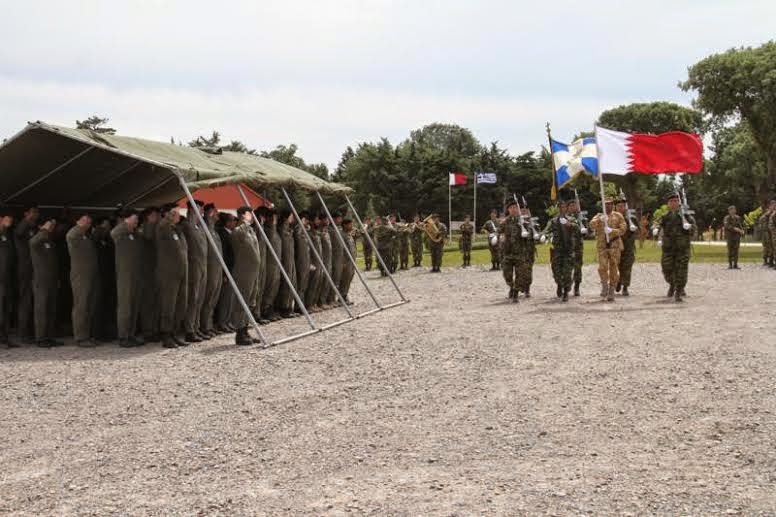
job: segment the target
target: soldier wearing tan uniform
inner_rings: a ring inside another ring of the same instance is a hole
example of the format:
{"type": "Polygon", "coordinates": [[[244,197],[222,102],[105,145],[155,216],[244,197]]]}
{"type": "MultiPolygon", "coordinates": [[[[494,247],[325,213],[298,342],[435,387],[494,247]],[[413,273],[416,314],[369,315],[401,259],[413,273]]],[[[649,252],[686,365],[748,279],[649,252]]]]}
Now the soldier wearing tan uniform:
{"type": "Polygon", "coordinates": [[[613,199],[607,198],[604,203],[606,216],[599,213],[591,221],[590,226],[596,230],[597,254],[599,266],[598,270],[602,288],[600,296],[608,301],[614,301],[615,289],[619,280],[619,268],[620,256],[624,248],[621,238],[628,227],[622,214],[613,210],[613,199]]]}

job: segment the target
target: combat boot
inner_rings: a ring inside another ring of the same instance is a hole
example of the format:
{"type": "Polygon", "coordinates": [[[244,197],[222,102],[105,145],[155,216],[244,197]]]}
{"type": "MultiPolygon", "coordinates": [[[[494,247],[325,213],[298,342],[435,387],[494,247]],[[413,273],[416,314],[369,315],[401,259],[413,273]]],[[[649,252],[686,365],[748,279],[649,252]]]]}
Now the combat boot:
{"type": "Polygon", "coordinates": [[[574,287],[573,296],[577,297],[580,296],[580,282],[575,282],[574,287]]]}
{"type": "Polygon", "coordinates": [[[244,327],[237,330],[235,337],[237,347],[238,346],[248,346],[253,344],[253,339],[249,336],[247,327],[244,327]]]}
{"type": "Polygon", "coordinates": [[[615,300],[615,287],[613,286],[609,286],[606,300],[611,302],[615,300]]]}
{"type": "Polygon", "coordinates": [[[733,269],[740,269],[736,260],[735,262],[734,260],[733,265],[733,269]]]}
{"type": "Polygon", "coordinates": [[[513,299],[515,296],[515,290],[514,288],[510,288],[508,293],[508,297],[509,299],[513,299]]]}
{"type": "Polygon", "coordinates": [[[606,298],[608,294],[609,290],[609,286],[607,282],[601,282],[601,287],[602,287],[600,295],[601,298],[606,298]]]}
{"type": "Polygon", "coordinates": [[[622,296],[626,297],[629,296],[628,286],[623,286],[622,289],[622,296]]]}
{"type": "Polygon", "coordinates": [[[561,298],[563,294],[563,287],[559,284],[558,283],[556,290],[556,297],[561,298]]]}
{"type": "Polygon", "coordinates": [[[171,335],[168,334],[163,337],[162,342],[162,346],[165,348],[178,348],[178,346],[174,340],[173,339],[171,335]]]}
{"type": "Polygon", "coordinates": [[[562,294],[562,302],[567,302],[568,300],[569,288],[564,288],[562,294]]]}
{"type": "Polygon", "coordinates": [[[525,298],[529,298],[531,297],[530,292],[530,287],[526,287],[524,290],[525,298]]]}
{"type": "Polygon", "coordinates": [[[188,343],[184,340],[180,338],[176,335],[172,333],[171,338],[176,345],[180,347],[183,347],[188,346],[188,343]]]}
{"type": "Polygon", "coordinates": [[[186,332],[184,340],[188,343],[197,343],[202,342],[202,339],[198,337],[195,333],[191,332],[186,332]]]}
{"type": "Polygon", "coordinates": [[[682,293],[681,290],[677,289],[675,292],[675,294],[674,298],[676,302],[681,302],[683,301],[682,297],[682,293]]]}
{"type": "Polygon", "coordinates": [[[733,262],[729,260],[729,264],[728,269],[733,269],[733,262]]]}
{"type": "Polygon", "coordinates": [[[616,291],[618,294],[621,290],[622,286],[622,284],[618,282],[616,287],[616,291]]]}
{"type": "Polygon", "coordinates": [[[675,289],[673,284],[671,285],[670,286],[667,295],[668,298],[673,297],[675,292],[675,289]]]}

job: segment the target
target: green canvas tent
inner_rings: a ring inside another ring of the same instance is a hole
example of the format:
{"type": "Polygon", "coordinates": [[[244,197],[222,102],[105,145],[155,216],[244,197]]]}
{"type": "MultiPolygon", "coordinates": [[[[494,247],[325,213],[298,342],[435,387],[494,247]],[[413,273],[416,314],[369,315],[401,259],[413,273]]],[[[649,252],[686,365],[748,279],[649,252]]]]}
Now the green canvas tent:
{"type": "Polygon", "coordinates": [[[130,137],[110,135],[34,122],[0,146],[0,204],[8,206],[32,204],[55,207],[62,206],[98,208],[113,208],[119,205],[143,207],[177,201],[182,193],[179,177],[185,182],[190,190],[233,184],[245,184],[257,190],[273,187],[302,189],[327,195],[345,195],[352,190],[347,187],[326,181],[302,170],[265,158],[244,153],[212,151],[130,137]]]}

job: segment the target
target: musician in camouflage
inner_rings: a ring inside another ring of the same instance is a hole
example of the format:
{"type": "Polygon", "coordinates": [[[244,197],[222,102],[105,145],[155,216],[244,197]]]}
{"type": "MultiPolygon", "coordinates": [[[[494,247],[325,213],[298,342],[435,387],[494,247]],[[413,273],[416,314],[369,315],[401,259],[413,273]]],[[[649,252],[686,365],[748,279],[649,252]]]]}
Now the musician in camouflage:
{"type": "Polygon", "coordinates": [[[730,206],[728,209],[728,214],[724,217],[723,222],[727,247],[729,265],[728,269],[739,269],[738,264],[740,241],[745,232],[742,218],[737,214],[737,210],[735,206],[730,206]]]}
{"type": "Polygon", "coordinates": [[[498,240],[499,222],[498,217],[499,215],[498,210],[494,209],[490,211],[490,219],[483,225],[482,232],[488,234],[488,243],[491,259],[492,266],[490,270],[495,271],[500,270],[501,266],[500,248],[498,240]]]}
{"type": "Polygon", "coordinates": [[[460,227],[459,249],[461,250],[463,262],[461,266],[465,268],[471,265],[471,260],[472,240],[474,231],[474,227],[471,222],[471,218],[469,215],[465,215],[464,220],[460,227]]]}

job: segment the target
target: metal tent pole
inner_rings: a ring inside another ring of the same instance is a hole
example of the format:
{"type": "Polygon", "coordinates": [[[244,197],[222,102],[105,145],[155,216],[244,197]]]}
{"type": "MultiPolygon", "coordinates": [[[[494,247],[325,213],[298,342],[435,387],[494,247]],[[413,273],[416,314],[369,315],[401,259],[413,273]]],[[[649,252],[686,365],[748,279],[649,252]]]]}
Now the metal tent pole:
{"type": "Polygon", "coordinates": [[[357,276],[378,308],[383,308],[379,302],[368,285],[357,265],[355,259],[348,248],[344,239],[331,214],[320,193],[321,192],[316,192],[318,198],[327,215],[331,224],[335,229],[337,237],[354,269],[357,276]]]}
{"type": "MultiPolygon", "coordinates": [[[[257,222],[257,226],[262,237],[269,251],[276,262],[281,273],[292,293],[294,298],[301,309],[312,330],[318,330],[318,327],[311,317],[283,266],[280,258],[274,249],[271,242],[265,232],[262,224],[257,222]]],[[[250,207],[250,203],[241,186],[238,183],[236,186],[245,205],[250,207]]]]}
{"type": "Polygon", "coordinates": [[[400,297],[403,302],[407,301],[406,297],[404,296],[387,267],[374,242],[368,232],[351,201],[347,195],[344,196],[349,206],[360,226],[363,232],[373,249],[377,258],[400,297]]]}
{"type": "MultiPolygon", "coordinates": [[[[304,234],[309,245],[312,251],[315,256],[319,266],[332,287],[333,287],[350,319],[355,318],[349,307],[340,293],[330,274],[326,268],[321,256],[316,249],[310,236],[305,228],[304,234]]],[[[301,219],[288,193],[283,186],[281,189],[292,211],[300,224],[301,224],[301,219]]]]}
{"type": "MultiPolygon", "coordinates": [[[[252,314],[248,305],[239,290],[220,252],[218,252],[218,248],[210,231],[204,231],[209,243],[215,251],[222,268],[237,298],[257,333],[264,347],[268,347],[269,343],[252,314]]],[[[191,207],[197,207],[194,198],[183,178],[180,174],[176,174],[189,202],[191,207]]],[[[208,228],[199,210],[194,210],[199,221],[203,228],[208,228]]]]}

